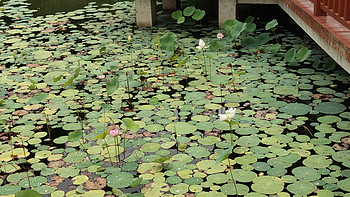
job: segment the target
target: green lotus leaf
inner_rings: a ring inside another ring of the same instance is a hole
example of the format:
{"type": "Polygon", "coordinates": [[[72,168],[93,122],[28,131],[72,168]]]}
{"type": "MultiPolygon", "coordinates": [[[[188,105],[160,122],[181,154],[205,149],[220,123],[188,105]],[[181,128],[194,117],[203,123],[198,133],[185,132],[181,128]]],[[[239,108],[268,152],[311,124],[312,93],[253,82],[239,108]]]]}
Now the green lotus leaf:
{"type": "Polygon", "coordinates": [[[299,166],[301,167],[294,168],[292,171],[296,178],[300,180],[315,181],[321,178],[321,176],[318,172],[318,171],[313,168],[309,167],[299,166]]]}
{"type": "Polygon", "coordinates": [[[308,181],[304,180],[300,181],[297,181],[287,186],[287,190],[292,193],[297,195],[301,195],[302,196],[310,194],[315,191],[317,187],[312,183],[308,181]]]}
{"type": "Polygon", "coordinates": [[[177,195],[182,194],[184,194],[188,192],[189,186],[189,185],[184,183],[180,183],[175,185],[174,185],[170,188],[170,192],[177,195]]]}
{"type": "Polygon", "coordinates": [[[8,185],[1,186],[0,189],[0,195],[8,195],[15,194],[21,190],[21,187],[18,185],[14,185],[6,184],[8,185]]]}
{"type": "Polygon", "coordinates": [[[308,157],[303,161],[303,164],[308,167],[315,168],[325,168],[329,166],[332,162],[332,160],[325,156],[319,155],[312,155],[308,157]]]}
{"type": "Polygon", "coordinates": [[[193,15],[192,14],[192,19],[196,20],[197,21],[202,20],[206,13],[204,10],[199,9],[195,9],[195,11],[193,15]]]}
{"type": "Polygon", "coordinates": [[[291,115],[304,115],[309,113],[312,109],[312,107],[308,105],[300,103],[290,103],[280,109],[280,111],[291,115]]]}
{"type": "Polygon", "coordinates": [[[277,20],[275,19],[271,20],[273,21],[268,22],[265,26],[265,30],[269,30],[276,27],[278,24],[277,20]]]}
{"type": "Polygon", "coordinates": [[[197,147],[190,147],[185,150],[185,152],[189,154],[189,155],[194,157],[197,158],[202,158],[206,157],[210,155],[210,153],[205,147],[199,146],[197,147]]]}
{"type": "Polygon", "coordinates": [[[107,177],[107,185],[111,187],[118,188],[124,188],[129,186],[133,183],[134,179],[134,177],[131,173],[123,172],[115,172],[117,173],[113,173],[107,177]]]}
{"type": "Polygon", "coordinates": [[[251,187],[254,191],[265,194],[274,194],[280,192],[284,189],[284,183],[280,178],[268,176],[263,176],[261,177],[257,177],[253,179],[253,183],[251,187]]]}
{"type": "Polygon", "coordinates": [[[196,8],[193,6],[189,6],[187,7],[183,10],[183,12],[184,16],[188,16],[186,17],[193,15],[193,13],[194,13],[196,8]]]}
{"type": "Polygon", "coordinates": [[[23,191],[18,191],[15,195],[15,197],[41,197],[40,193],[36,192],[38,191],[32,190],[21,190],[23,191]]]}
{"type": "Polygon", "coordinates": [[[190,124],[186,122],[173,122],[175,123],[171,123],[166,126],[165,129],[170,132],[176,132],[177,135],[184,135],[192,133],[196,131],[197,130],[196,126],[190,124]]]}

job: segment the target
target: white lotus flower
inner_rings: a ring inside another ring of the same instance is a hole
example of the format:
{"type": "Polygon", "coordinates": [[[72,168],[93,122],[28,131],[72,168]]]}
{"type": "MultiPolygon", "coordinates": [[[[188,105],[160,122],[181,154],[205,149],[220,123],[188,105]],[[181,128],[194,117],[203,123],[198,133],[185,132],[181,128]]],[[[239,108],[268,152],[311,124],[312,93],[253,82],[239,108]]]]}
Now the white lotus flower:
{"type": "Polygon", "coordinates": [[[221,33],[218,33],[217,36],[218,39],[223,39],[224,37],[225,36],[221,33]]]}
{"type": "Polygon", "coordinates": [[[199,45],[195,47],[198,48],[196,49],[203,50],[204,48],[208,48],[205,46],[205,42],[201,39],[199,41],[199,45]]]}
{"type": "Polygon", "coordinates": [[[219,114],[219,119],[222,121],[226,120],[231,121],[231,120],[235,115],[236,108],[231,108],[224,113],[226,114],[219,114]]]}

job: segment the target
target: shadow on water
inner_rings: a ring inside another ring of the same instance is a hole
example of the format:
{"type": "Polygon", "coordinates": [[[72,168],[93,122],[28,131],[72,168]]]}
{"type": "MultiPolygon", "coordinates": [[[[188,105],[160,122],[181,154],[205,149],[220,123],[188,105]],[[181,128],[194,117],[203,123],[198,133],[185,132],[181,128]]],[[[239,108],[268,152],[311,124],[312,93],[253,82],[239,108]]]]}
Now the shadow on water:
{"type": "Polygon", "coordinates": [[[39,10],[34,14],[37,16],[42,16],[47,15],[54,14],[58,12],[66,12],[73,11],[79,9],[80,9],[86,6],[90,3],[94,2],[97,6],[101,6],[103,4],[113,4],[119,1],[128,1],[126,0],[27,0],[28,3],[30,3],[29,9],[34,10],[39,10]]]}

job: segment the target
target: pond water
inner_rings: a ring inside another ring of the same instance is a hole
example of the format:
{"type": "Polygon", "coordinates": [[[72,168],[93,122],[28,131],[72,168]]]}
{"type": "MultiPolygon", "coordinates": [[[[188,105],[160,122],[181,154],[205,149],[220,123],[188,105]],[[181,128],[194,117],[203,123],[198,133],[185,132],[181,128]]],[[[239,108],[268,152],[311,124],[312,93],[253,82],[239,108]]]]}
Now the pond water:
{"type": "Polygon", "coordinates": [[[28,3],[30,3],[29,9],[34,10],[38,10],[35,15],[45,15],[54,14],[58,12],[66,12],[75,10],[80,9],[86,6],[90,3],[95,3],[100,6],[100,5],[105,4],[113,4],[117,2],[119,0],[97,0],[99,1],[93,0],[27,0],[28,3]]]}
{"type": "Polygon", "coordinates": [[[92,3],[75,10],[46,15],[37,14],[25,0],[8,0],[0,9],[0,169],[0,195],[13,195],[21,190],[32,189],[45,196],[102,196],[106,195],[125,196],[236,196],[259,197],[277,195],[282,197],[315,195],[322,196],[350,196],[350,152],[349,148],[350,108],[350,76],[341,68],[305,34],[293,34],[298,27],[281,18],[276,21],[267,21],[248,18],[245,24],[231,21],[226,29],[218,29],[214,20],[196,22],[190,19],[180,25],[168,15],[159,15],[157,26],[148,28],[135,28],[135,4],[128,1],[97,5],[92,3]],[[234,39],[229,25],[245,29],[234,39]],[[199,38],[203,39],[207,48],[199,45],[199,38]],[[224,33],[224,39],[217,39],[217,33],[224,33]],[[237,108],[234,115],[230,108],[237,108]],[[111,129],[116,136],[110,137],[111,129]],[[233,119],[224,121],[225,117],[233,119]]]}

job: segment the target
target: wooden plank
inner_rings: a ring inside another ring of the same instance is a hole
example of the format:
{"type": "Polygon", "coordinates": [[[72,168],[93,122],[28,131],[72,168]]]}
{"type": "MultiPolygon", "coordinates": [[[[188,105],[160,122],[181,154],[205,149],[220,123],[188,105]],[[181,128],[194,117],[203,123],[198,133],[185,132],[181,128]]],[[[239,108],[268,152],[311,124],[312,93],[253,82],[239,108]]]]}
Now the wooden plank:
{"type": "Polygon", "coordinates": [[[303,30],[307,32],[309,36],[339,64],[350,74],[350,30],[343,26],[330,16],[314,16],[313,9],[309,9],[312,4],[309,0],[308,4],[305,0],[280,0],[279,4],[282,9],[287,12],[287,13],[303,30]]]}

